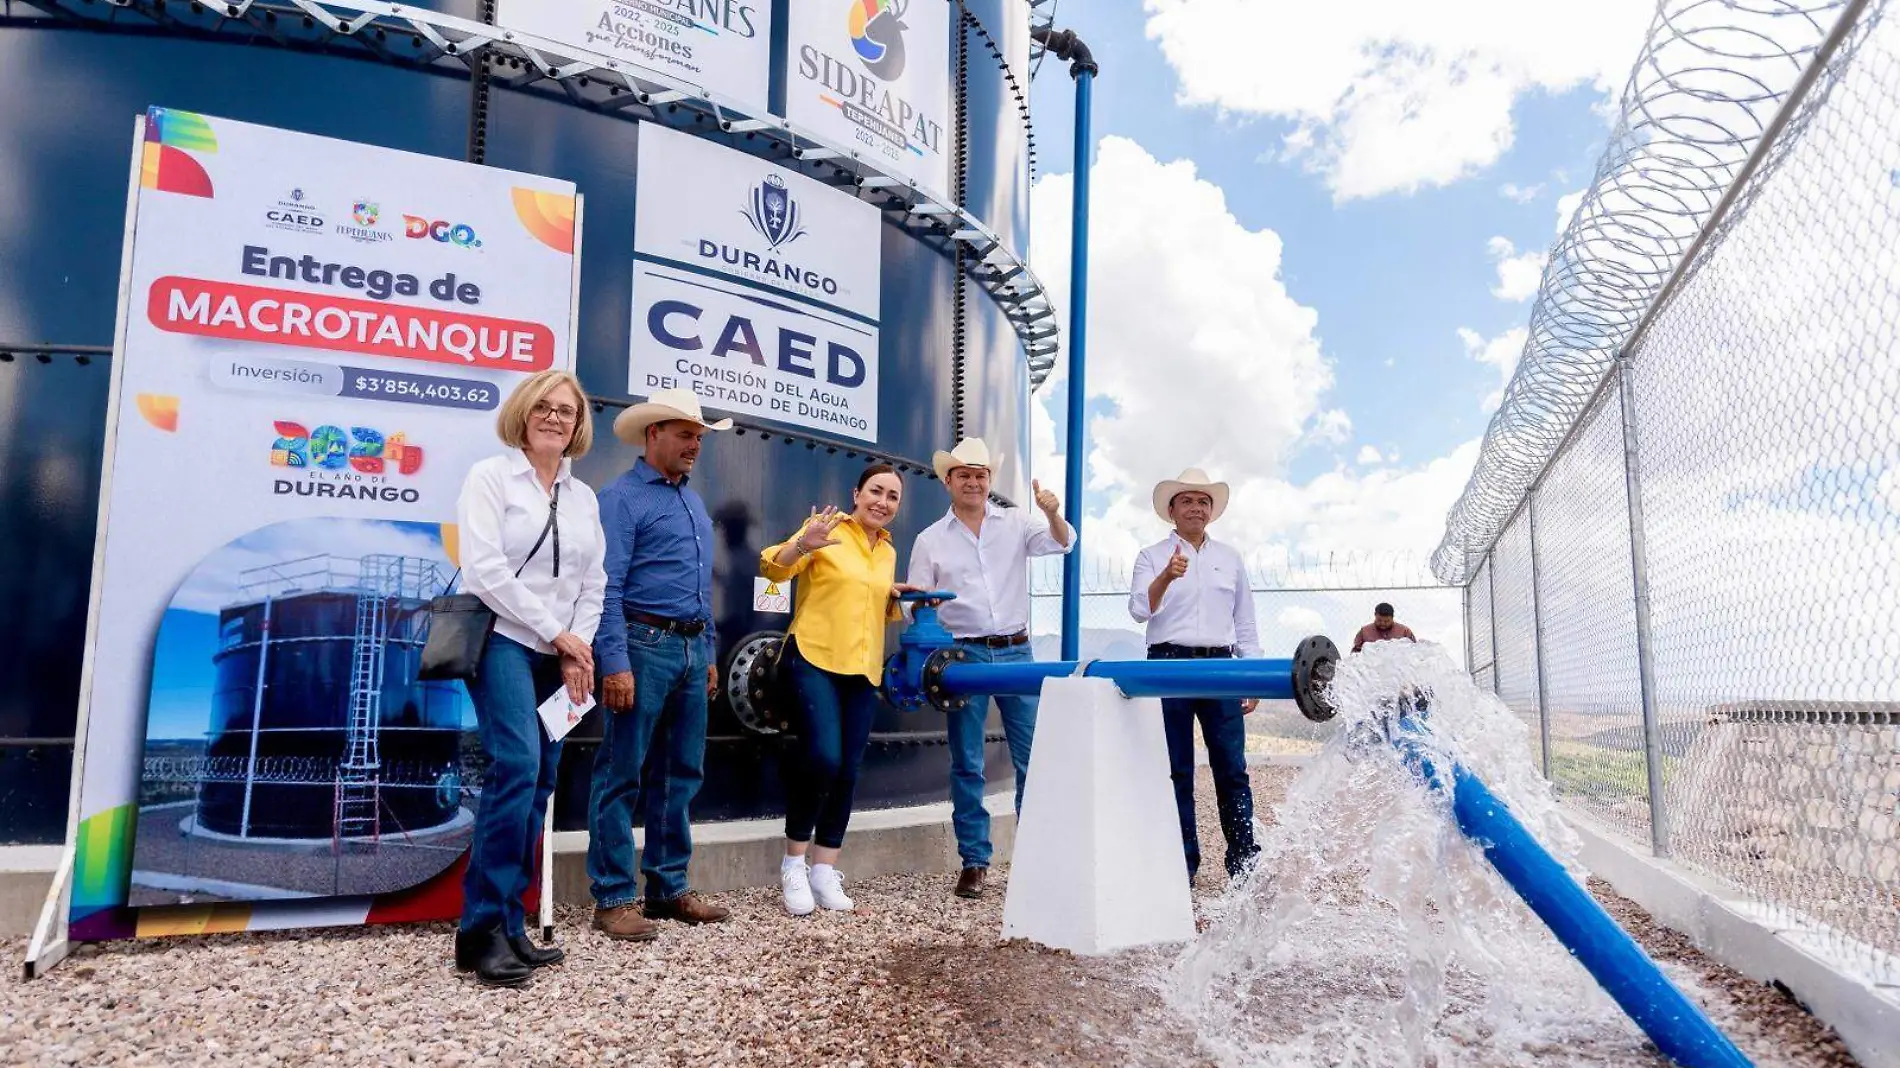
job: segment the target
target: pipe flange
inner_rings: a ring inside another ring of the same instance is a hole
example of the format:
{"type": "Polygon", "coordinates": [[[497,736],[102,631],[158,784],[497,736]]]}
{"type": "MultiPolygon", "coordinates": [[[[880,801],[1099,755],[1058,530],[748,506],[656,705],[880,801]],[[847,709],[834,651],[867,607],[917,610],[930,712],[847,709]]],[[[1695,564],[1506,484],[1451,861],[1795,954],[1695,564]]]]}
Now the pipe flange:
{"type": "Polygon", "coordinates": [[[1338,647],[1323,634],[1306,638],[1298,647],[1293,658],[1293,698],[1303,716],[1312,722],[1324,722],[1333,718],[1337,711],[1331,700],[1330,688],[1339,658],[1338,647]]]}
{"type": "Polygon", "coordinates": [[[724,679],[728,701],[740,725],[751,732],[764,736],[778,735],[789,729],[789,721],[777,699],[777,670],[786,635],[778,630],[753,633],[737,644],[728,655],[724,679]]]}
{"type": "Polygon", "coordinates": [[[924,696],[934,708],[947,713],[961,710],[968,706],[968,697],[950,693],[943,686],[943,672],[947,665],[968,659],[967,651],[957,646],[951,646],[934,651],[926,660],[922,674],[924,696]]]}

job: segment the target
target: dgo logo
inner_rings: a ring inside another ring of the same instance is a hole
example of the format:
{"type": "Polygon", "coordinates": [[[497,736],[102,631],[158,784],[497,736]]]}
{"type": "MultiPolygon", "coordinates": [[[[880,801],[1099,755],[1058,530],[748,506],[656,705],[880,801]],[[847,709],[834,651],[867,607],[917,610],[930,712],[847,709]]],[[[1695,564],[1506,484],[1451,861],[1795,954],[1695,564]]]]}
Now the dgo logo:
{"type": "Polygon", "coordinates": [[[481,248],[482,242],[470,225],[439,220],[433,221],[406,213],[403,217],[406,237],[412,239],[430,238],[438,242],[451,244],[466,248],[481,248]]]}

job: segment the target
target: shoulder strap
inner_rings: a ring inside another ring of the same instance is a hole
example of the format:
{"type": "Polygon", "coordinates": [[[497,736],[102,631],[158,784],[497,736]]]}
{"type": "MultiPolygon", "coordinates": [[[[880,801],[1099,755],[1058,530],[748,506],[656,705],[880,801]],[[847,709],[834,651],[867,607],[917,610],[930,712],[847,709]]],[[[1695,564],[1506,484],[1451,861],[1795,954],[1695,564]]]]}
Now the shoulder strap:
{"type": "Polygon", "coordinates": [[[554,574],[558,578],[559,558],[559,537],[556,519],[560,484],[557,480],[553,490],[547,522],[523,563],[517,570],[515,574],[518,578],[529,562],[536,556],[548,537],[550,531],[554,532],[556,557],[554,567],[554,574]]]}

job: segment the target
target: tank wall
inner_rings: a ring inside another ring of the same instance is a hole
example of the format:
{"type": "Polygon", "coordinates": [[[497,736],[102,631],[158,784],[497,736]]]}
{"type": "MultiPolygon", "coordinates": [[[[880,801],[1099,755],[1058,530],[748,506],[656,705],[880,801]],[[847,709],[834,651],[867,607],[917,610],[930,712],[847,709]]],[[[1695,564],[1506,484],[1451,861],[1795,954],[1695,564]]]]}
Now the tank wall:
{"type": "MultiPolygon", "coordinates": [[[[254,836],[324,838],[332,834],[335,768],[346,755],[357,597],[343,592],[299,595],[273,603],[256,755],[265,767],[308,761],[306,783],[263,782],[253,786],[251,832],[254,836]]],[[[429,788],[443,774],[458,774],[461,739],[461,695],[457,685],[415,680],[427,608],[418,602],[391,601],[381,700],[379,756],[391,787],[383,792],[385,815],[411,830],[440,824],[455,814],[458,799],[429,788]]],[[[225,610],[219,621],[225,642],[217,657],[211,731],[205,755],[249,760],[264,606],[251,604],[225,610]]],[[[208,829],[236,834],[242,826],[243,782],[206,782],[199,791],[199,818],[208,829]]]]}
{"type": "MultiPolygon", "coordinates": [[[[0,28],[0,342],[93,346],[112,344],[133,120],[154,103],[448,158],[465,157],[474,91],[465,77],[353,59],[138,32],[107,35],[68,27],[0,28]]],[[[83,640],[110,359],[0,362],[0,521],[16,549],[0,564],[0,613],[43,621],[33,633],[0,653],[27,666],[0,695],[0,840],[54,841],[62,832],[83,640]],[[9,738],[51,743],[9,746],[9,738]]],[[[578,366],[589,390],[612,397],[626,393],[637,124],[537,93],[495,89],[485,121],[486,163],[575,180],[586,198],[578,366]]],[[[717,619],[727,644],[755,630],[783,628],[787,617],[754,617],[749,604],[758,551],[791,530],[813,502],[844,503],[865,458],[841,442],[835,452],[734,432],[707,449],[695,482],[718,519],[722,547],[715,573],[717,619]]],[[[945,252],[886,222],[884,227],[879,452],[920,462],[952,442],[958,414],[952,406],[955,269],[945,252]]],[[[979,43],[969,66],[972,209],[1012,242],[1026,241],[1027,191],[1021,180],[1020,120],[992,59],[979,43]]],[[[1001,314],[975,286],[967,286],[964,432],[982,434],[1020,463],[1029,440],[1018,410],[1026,379],[1021,351],[1001,314]]],[[[716,707],[701,818],[762,814],[779,805],[775,744],[744,736],[727,709],[716,707]]],[[[860,795],[864,807],[944,796],[943,719],[935,714],[903,716],[886,709],[876,729],[914,737],[872,757],[860,795]]],[[[913,472],[896,533],[901,548],[948,504],[940,485],[913,472]]],[[[604,434],[580,472],[598,487],[632,464],[633,451],[604,434]]],[[[995,36],[1016,31],[987,9],[1002,0],[980,0],[972,6],[995,36]]],[[[249,685],[235,666],[221,702],[248,704],[249,685]]],[[[435,0],[426,7],[474,18],[477,0],[435,0]]],[[[584,733],[570,748],[568,779],[591,757],[584,733]]],[[[1000,743],[990,753],[994,781],[1003,782],[1008,762],[1000,743]]],[[[1023,479],[1007,470],[998,490],[1015,495],[1023,479]]]]}

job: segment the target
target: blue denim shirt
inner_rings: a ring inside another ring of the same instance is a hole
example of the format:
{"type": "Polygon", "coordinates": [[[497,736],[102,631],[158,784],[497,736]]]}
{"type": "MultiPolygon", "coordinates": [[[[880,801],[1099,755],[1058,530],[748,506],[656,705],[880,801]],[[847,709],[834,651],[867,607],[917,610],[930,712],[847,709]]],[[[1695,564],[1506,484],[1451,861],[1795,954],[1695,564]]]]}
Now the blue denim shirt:
{"type": "Polygon", "coordinates": [[[630,671],[624,612],[631,610],[682,621],[703,620],[708,627],[702,636],[710,648],[716,648],[711,598],[714,543],[711,520],[701,497],[687,485],[688,477],[674,485],[642,458],[597,496],[606,546],[604,566],[606,575],[602,620],[594,641],[596,660],[603,676],[630,671]]]}

